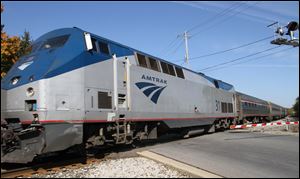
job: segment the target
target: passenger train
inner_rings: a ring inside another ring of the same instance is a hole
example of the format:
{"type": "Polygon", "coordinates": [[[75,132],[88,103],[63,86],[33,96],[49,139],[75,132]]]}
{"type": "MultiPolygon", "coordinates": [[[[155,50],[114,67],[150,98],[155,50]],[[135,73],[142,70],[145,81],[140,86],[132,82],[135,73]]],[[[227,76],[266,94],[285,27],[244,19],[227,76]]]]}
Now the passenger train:
{"type": "Polygon", "coordinates": [[[109,144],[130,144],[135,140],[154,139],[168,132],[177,132],[186,137],[203,132],[213,132],[217,129],[228,128],[230,124],[238,124],[246,121],[259,122],[283,117],[287,114],[285,108],[236,91],[233,85],[227,83],[193,71],[121,44],[74,27],[55,30],[44,34],[34,42],[32,52],[28,55],[21,57],[1,81],[1,163],[28,163],[38,157],[61,151],[77,148],[82,149],[109,144]]]}

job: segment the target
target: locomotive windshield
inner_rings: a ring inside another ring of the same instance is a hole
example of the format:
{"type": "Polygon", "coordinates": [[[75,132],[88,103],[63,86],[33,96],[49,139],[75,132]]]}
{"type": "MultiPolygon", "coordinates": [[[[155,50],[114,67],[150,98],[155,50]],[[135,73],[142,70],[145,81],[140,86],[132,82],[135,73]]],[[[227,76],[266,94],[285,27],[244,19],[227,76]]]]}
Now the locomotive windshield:
{"type": "MultiPolygon", "coordinates": [[[[43,44],[39,49],[40,50],[47,49],[51,49],[60,47],[64,45],[67,41],[70,35],[64,35],[62,36],[54,37],[46,40],[43,44]]],[[[38,45],[37,43],[36,45],[38,45]]]]}
{"type": "Polygon", "coordinates": [[[41,46],[42,42],[40,41],[41,42],[33,43],[31,52],[33,52],[37,51],[40,46],[41,46]]]}

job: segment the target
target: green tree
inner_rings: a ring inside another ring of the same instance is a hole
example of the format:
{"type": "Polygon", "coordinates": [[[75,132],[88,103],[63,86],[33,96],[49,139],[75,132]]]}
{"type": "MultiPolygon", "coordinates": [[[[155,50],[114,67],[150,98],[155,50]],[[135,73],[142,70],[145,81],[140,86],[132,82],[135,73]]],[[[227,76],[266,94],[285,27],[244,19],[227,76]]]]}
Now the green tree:
{"type": "Polygon", "coordinates": [[[20,47],[18,52],[17,55],[19,57],[26,55],[28,55],[31,51],[32,47],[31,43],[32,45],[32,43],[31,39],[30,34],[29,32],[25,30],[24,34],[21,37],[20,47]]]}

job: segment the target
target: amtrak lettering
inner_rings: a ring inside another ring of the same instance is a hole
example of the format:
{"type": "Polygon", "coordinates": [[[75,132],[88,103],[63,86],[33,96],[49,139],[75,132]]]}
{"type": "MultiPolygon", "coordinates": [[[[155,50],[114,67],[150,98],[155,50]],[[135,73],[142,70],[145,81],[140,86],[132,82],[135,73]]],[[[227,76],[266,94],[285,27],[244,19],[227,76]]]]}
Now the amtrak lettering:
{"type": "Polygon", "coordinates": [[[141,79],[142,77],[142,79],[151,81],[160,83],[167,84],[167,80],[165,80],[163,79],[150,76],[142,75],[141,79]]]}

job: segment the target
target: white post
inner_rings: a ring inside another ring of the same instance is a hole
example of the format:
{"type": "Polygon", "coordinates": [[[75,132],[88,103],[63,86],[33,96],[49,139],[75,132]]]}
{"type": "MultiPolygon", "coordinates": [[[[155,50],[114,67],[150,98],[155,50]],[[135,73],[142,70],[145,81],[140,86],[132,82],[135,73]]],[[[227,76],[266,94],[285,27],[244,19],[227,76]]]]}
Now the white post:
{"type": "Polygon", "coordinates": [[[127,108],[130,112],[131,108],[131,103],[130,99],[131,100],[130,85],[130,62],[128,57],[125,57],[126,61],[126,72],[127,76],[126,74],[127,79],[126,77],[127,97],[127,108]]]}
{"type": "Polygon", "coordinates": [[[113,54],[113,80],[114,84],[113,82],[114,86],[113,84],[114,90],[114,108],[117,112],[118,108],[118,85],[117,87],[118,83],[118,78],[117,63],[117,59],[116,54],[113,54]]]}
{"type": "Polygon", "coordinates": [[[189,62],[188,63],[189,57],[188,42],[188,38],[187,31],[184,32],[185,47],[185,61],[187,65],[189,62]]]}

